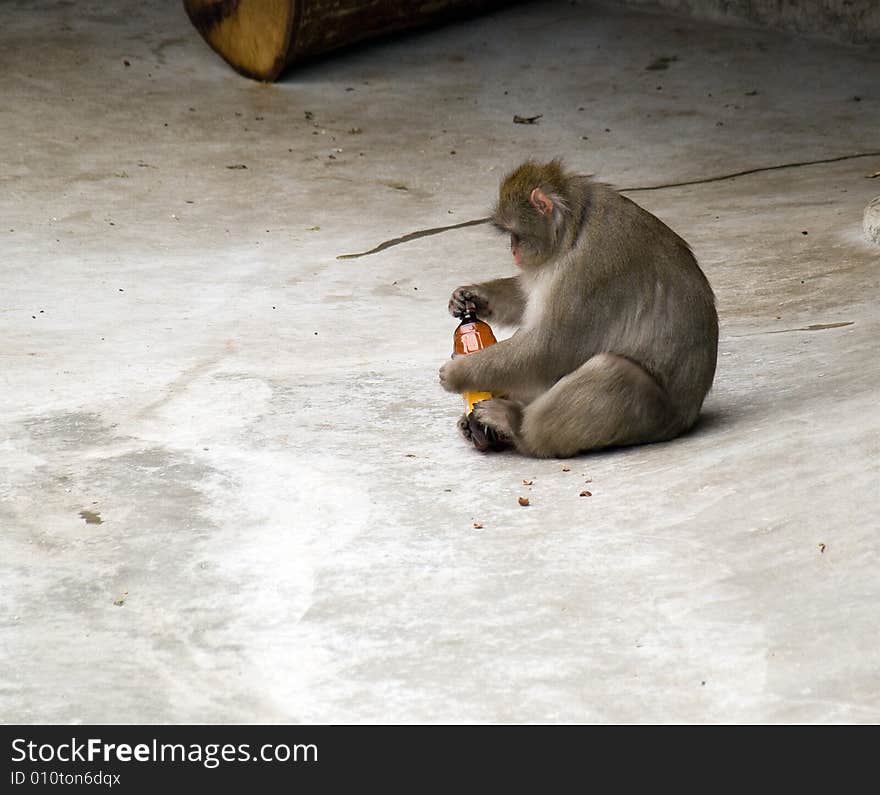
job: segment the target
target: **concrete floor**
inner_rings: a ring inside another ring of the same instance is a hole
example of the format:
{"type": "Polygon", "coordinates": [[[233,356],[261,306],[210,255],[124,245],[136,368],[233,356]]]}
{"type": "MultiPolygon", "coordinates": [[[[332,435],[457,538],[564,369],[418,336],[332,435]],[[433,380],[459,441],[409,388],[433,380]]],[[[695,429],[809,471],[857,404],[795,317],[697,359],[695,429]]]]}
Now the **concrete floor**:
{"type": "Polygon", "coordinates": [[[0,39],[0,207],[2,214],[0,509],[0,720],[17,722],[880,722],[880,366],[880,250],[862,235],[863,210],[878,191],[879,157],[858,158],[630,195],[690,240],[717,293],[722,328],[718,374],[697,431],[671,443],[556,461],[479,455],[456,438],[459,401],[439,388],[436,369],[449,355],[454,321],[445,313],[448,294],[460,283],[510,272],[505,242],[481,225],[421,239],[358,260],[335,259],[405,233],[485,215],[503,171],[527,156],[564,156],[571,165],[623,188],[693,180],[763,166],[880,150],[880,51],[568,2],[525,5],[460,25],[369,45],[293,72],[275,86],[236,76],[195,34],[178,2],[6,3],[0,39]],[[512,115],[544,115],[536,125],[513,125],[512,115]],[[661,56],[678,56],[665,70],[645,70],[661,56]]]}

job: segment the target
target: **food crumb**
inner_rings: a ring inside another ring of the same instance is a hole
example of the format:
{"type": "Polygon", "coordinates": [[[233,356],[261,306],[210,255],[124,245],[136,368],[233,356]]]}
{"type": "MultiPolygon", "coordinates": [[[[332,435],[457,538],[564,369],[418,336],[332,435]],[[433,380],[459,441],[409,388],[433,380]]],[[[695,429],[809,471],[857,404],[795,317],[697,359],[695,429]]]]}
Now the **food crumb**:
{"type": "Polygon", "coordinates": [[[563,472],[567,472],[570,471],[570,467],[567,465],[563,465],[561,469],[563,472]]]}
{"type": "Polygon", "coordinates": [[[518,501],[519,505],[524,507],[530,505],[530,501],[527,497],[519,496],[518,501]]]}
{"type": "Polygon", "coordinates": [[[483,529],[483,524],[480,522],[473,522],[473,528],[476,529],[483,529]]]}
{"type": "Polygon", "coordinates": [[[826,544],[822,543],[819,543],[818,546],[820,553],[820,554],[824,554],[824,553],[826,549],[826,544]]]}
{"type": "Polygon", "coordinates": [[[591,497],[592,493],[587,490],[581,491],[579,496],[584,497],[591,497]]]}
{"type": "Polygon", "coordinates": [[[526,486],[530,486],[533,485],[533,480],[527,479],[522,479],[522,484],[526,486]]]}

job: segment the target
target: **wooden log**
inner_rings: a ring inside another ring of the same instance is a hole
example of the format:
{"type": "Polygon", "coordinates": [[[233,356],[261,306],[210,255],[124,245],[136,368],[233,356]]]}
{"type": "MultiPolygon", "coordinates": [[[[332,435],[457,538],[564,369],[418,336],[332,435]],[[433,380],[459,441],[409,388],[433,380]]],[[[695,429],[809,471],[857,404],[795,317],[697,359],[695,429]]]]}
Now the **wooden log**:
{"type": "Polygon", "coordinates": [[[184,7],[192,23],[213,49],[241,74],[260,80],[271,81],[277,79],[287,66],[346,45],[394,32],[471,15],[510,3],[511,0],[348,0],[183,0],[184,7]]]}

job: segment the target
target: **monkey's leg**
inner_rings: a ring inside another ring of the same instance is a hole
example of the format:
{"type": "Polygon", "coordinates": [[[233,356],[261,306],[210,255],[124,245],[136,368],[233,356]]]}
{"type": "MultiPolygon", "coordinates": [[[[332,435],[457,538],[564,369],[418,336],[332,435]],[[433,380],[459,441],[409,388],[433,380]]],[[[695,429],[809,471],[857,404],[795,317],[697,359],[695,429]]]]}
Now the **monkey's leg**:
{"type": "Polygon", "coordinates": [[[646,371],[631,360],[604,352],[593,357],[575,371],[561,379],[551,388],[524,409],[519,427],[513,428],[513,441],[519,452],[538,457],[569,457],[588,450],[658,441],[670,438],[679,430],[667,394],[646,371]]]}

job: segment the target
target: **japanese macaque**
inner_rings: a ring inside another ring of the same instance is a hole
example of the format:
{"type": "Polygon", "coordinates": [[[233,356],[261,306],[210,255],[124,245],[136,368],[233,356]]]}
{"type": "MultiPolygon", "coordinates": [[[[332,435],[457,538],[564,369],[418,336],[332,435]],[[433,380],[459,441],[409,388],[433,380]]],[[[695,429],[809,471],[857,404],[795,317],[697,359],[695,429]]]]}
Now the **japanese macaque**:
{"type": "MultiPolygon", "coordinates": [[[[713,292],[686,242],[656,217],[607,186],[568,172],[558,160],[544,164],[528,161],[504,178],[491,222],[508,237],[518,275],[456,288],[449,302],[450,313],[459,315],[467,303],[473,303],[479,316],[493,323],[520,326],[514,335],[480,351],[448,361],[440,368],[440,384],[450,392],[487,391],[498,397],[476,404],[473,417],[522,454],[539,457],[569,457],[588,450],[669,440],[693,427],[714,378],[717,354],[718,324],[713,292]]],[[[458,426],[467,438],[469,425],[463,417],[458,426]]]]}

